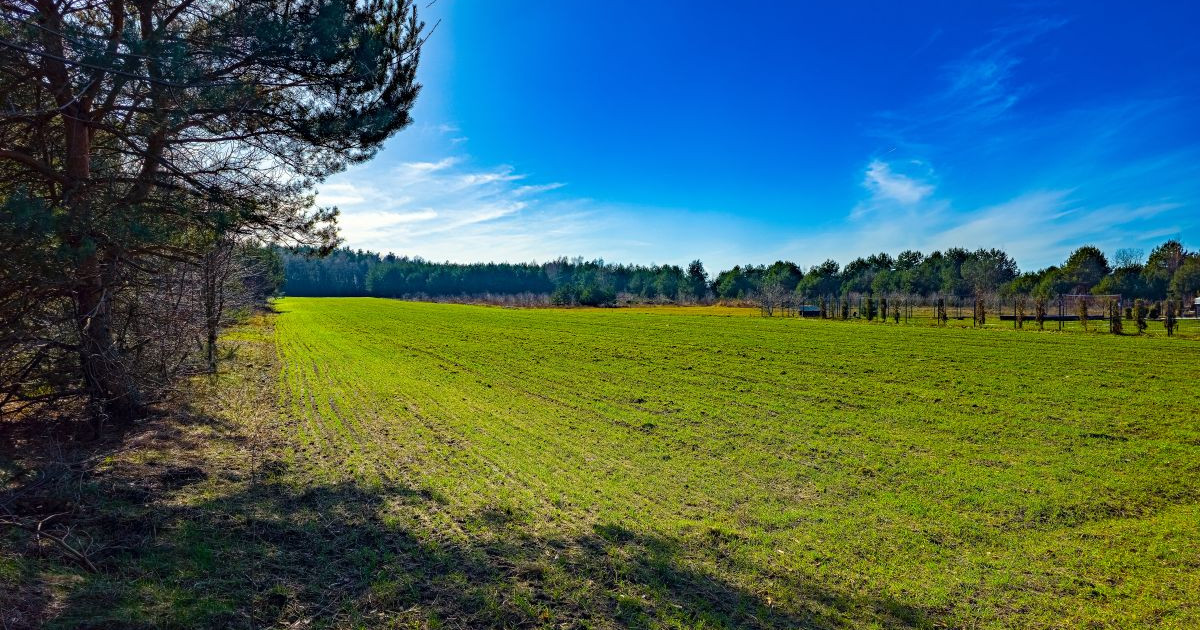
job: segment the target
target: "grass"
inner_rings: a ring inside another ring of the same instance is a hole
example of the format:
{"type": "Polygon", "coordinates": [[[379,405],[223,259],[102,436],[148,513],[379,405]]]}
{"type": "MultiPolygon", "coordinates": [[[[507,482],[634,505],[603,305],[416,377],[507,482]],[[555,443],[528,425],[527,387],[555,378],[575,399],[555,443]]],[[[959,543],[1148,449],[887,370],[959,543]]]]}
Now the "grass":
{"type": "Polygon", "coordinates": [[[25,548],[15,532],[0,540],[0,585],[18,586],[38,606],[21,613],[53,625],[188,627],[716,627],[1196,627],[1200,617],[1200,432],[1195,341],[1162,337],[949,328],[749,317],[750,309],[692,308],[521,310],[378,300],[289,298],[278,302],[279,314],[233,334],[239,355],[219,381],[202,381],[191,415],[159,421],[89,473],[76,527],[105,534],[93,554],[103,573],[89,575],[49,547],[25,548]]]}

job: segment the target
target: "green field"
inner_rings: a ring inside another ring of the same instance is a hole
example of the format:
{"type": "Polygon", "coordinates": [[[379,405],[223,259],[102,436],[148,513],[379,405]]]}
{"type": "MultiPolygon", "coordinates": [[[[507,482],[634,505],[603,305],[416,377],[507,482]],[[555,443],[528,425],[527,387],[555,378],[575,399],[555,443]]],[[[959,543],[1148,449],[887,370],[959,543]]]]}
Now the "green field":
{"type": "Polygon", "coordinates": [[[0,532],[0,610],[52,627],[559,628],[877,628],[1000,627],[1191,628],[1200,625],[1200,430],[1196,341],[1164,337],[950,328],[757,317],[755,309],[689,308],[522,310],[367,299],[286,298],[277,311],[228,334],[223,374],[199,379],[188,411],[149,422],[61,493],[82,512],[68,541],[89,554],[101,569],[92,574],[57,548],[16,531],[0,532]]]}
{"type": "Polygon", "coordinates": [[[403,487],[402,497],[381,501],[378,517],[430,546],[476,549],[503,569],[504,580],[477,580],[471,570],[431,577],[396,556],[369,578],[398,589],[398,606],[480,623],[504,611],[506,623],[695,626],[930,626],[1193,627],[1200,622],[1200,442],[1197,347],[1190,341],[1096,335],[959,330],[747,317],[723,309],[518,310],[377,300],[283,299],[275,330],[290,430],[286,458],[315,484],[357,483],[381,489],[403,487]],[[429,607],[441,589],[450,589],[462,608],[429,607]]]}

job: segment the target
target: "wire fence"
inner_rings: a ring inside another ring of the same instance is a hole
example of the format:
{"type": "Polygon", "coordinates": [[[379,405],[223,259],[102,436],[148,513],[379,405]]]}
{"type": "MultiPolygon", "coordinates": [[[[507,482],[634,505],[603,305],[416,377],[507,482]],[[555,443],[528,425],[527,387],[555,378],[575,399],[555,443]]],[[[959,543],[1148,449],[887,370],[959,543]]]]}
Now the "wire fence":
{"type": "Polygon", "coordinates": [[[967,296],[937,293],[929,295],[898,293],[876,294],[850,293],[845,295],[760,295],[757,300],[761,316],[863,321],[899,325],[910,325],[989,328],[1007,327],[1022,329],[1124,333],[1141,332],[1164,332],[1170,335],[1181,330],[1200,335],[1200,306],[1180,300],[1133,300],[1120,295],[1062,294],[1049,296],[1015,295],[988,293],[967,296]]]}

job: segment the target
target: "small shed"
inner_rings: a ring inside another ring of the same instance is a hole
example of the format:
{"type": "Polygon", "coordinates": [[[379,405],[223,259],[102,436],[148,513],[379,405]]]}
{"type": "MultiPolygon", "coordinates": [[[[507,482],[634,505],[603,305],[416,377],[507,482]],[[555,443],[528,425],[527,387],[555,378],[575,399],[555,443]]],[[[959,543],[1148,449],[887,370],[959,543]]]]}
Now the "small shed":
{"type": "MultiPolygon", "coordinates": [[[[820,317],[821,313],[821,309],[817,306],[809,305],[803,305],[796,308],[797,314],[802,317],[820,317]]],[[[1200,303],[1199,299],[1197,303],[1200,303]]]]}
{"type": "Polygon", "coordinates": [[[1193,315],[1198,318],[1200,318],[1200,295],[1194,299],[1193,307],[1193,315]]]}

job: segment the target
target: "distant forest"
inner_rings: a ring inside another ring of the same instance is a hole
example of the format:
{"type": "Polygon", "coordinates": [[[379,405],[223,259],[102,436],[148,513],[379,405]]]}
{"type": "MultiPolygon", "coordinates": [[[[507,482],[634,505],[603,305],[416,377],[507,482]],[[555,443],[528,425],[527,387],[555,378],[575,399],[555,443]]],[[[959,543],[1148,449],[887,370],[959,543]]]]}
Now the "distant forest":
{"type": "Polygon", "coordinates": [[[485,263],[463,264],[426,260],[341,248],[322,258],[305,251],[283,251],[286,296],[370,296],[418,299],[452,299],[498,301],[517,296],[558,305],[608,305],[620,302],[704,303],[715,300],[728,301],[753,300],[765,292],[797,294],[806,297],[861,295],[904,295],[964,297],[982,294],[1049,296],[1067,294],[1100,294],[1152,300],[1190,298],[1200,291],[1200,252],[1187,252],[1178,240],[1170,240],[1153,249],[1148,256],[1139,249],[1119,249],[1111,260],[1098,248],[1086,245],[1075,250],[1062,265],[1022,273],[1012,258],[999,249],[966,250],[958,247],[926,254],[911,249],[894,256],[884,253],[854,259],[843,267],[831,259],[805,270],[795,263],[780,260],[770,265],[739,265],[710,277],[698,259],[685,267],[673,265],[631,265],[563,258],[543,263],[485,263]]]}

